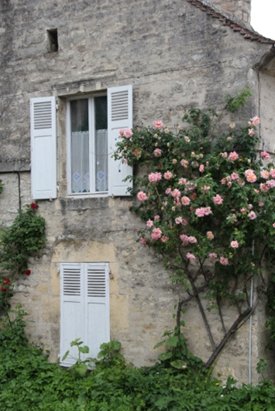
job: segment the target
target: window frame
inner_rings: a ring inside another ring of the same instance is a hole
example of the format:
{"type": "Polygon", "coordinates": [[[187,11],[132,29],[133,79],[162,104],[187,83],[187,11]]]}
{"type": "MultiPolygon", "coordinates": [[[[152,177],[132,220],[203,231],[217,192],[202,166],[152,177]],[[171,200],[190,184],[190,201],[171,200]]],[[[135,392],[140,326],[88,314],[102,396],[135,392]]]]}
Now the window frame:
{"type": "MultiPolygon", "coordinates": [[[[96,191],[95,188],[96,183],[95,176],[95,154],[94,155],[91,153],[95,153],[95,108],[94,99],[98,97],[106,96],[107,100],[107,108],[108,104],[107,90],[102,91],[90,94],[78,96],[73,96],[68,98],[66,104],[66,135],[67,157],[67,164],[66,168],[67,178],[67,195],[70,197],[84,198],[91,197],[108,197],[109,193],[110,183],[108,178],[108,191],[96,191]],[[72,151],[71,148],[71,107],[70,103],[75,100],[79,100],[81,99],[87,99],[88,101],[89,144],[89,164],[90,186],[91,191],[84,193],[73,193],[72,190],[71,167],[71,155],[72,151]]],[[[108,113],[107,115],[107,139],[108,137],[108,113]]],[[[109,166],[109,154],[107,151],[108,158],[108,168],[109,166]]],[[[107,144],[107,150],[109,152],[108,145],[108,141],[107,144]]]]}

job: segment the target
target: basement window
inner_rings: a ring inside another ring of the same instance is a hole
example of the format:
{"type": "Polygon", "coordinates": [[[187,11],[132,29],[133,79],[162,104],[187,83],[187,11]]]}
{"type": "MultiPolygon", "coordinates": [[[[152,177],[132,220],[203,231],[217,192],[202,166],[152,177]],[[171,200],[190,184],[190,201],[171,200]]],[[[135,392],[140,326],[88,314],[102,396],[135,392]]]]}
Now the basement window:
{"type": "Polygon", "coordinates": [[[47,29],[48,41],[48,51],[51,52],[57,52],[58,50],[58,33],[57,29],[49,29],[48,31],[47,29]]]}

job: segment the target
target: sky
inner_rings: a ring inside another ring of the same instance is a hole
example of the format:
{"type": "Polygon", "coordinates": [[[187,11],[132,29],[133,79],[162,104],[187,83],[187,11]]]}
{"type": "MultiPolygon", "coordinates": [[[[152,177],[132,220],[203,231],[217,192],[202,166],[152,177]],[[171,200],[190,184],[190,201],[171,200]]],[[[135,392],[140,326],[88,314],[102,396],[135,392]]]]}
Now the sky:
{"type": "Polygon", "coordinates": [[[251,19],[251,24],[254,29],[255,30],[266,37],[270,38],[275,40],[275,0],[252,0],[251,19]]]}

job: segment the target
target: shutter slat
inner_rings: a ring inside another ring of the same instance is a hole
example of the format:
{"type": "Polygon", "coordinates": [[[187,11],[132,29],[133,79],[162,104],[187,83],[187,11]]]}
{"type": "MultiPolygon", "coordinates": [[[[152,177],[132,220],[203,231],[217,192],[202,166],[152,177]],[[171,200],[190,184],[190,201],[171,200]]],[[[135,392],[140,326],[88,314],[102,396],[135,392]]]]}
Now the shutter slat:
{"type": "Polygon", "coordinates": [[[106,295],[106,280],[105,267],[104,269],[100,270],[89,268],[88,271],[87,285],[87,289],[88,297],[105,297],[106,295]]]}

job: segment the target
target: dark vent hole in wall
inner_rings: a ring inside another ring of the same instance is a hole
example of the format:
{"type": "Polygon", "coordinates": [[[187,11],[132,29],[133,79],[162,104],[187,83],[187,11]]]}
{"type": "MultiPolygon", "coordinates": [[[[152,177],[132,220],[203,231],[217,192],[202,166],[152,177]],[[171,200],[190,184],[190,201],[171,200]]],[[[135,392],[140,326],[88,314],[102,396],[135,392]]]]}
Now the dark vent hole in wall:
{"type": "Polygon", "coordinates": [[[48,50],[51,52],[57,52],[58,50],[58,33],[57,29],[49,29],[51,30],[47,30],[48,40],[48,50]]]}

